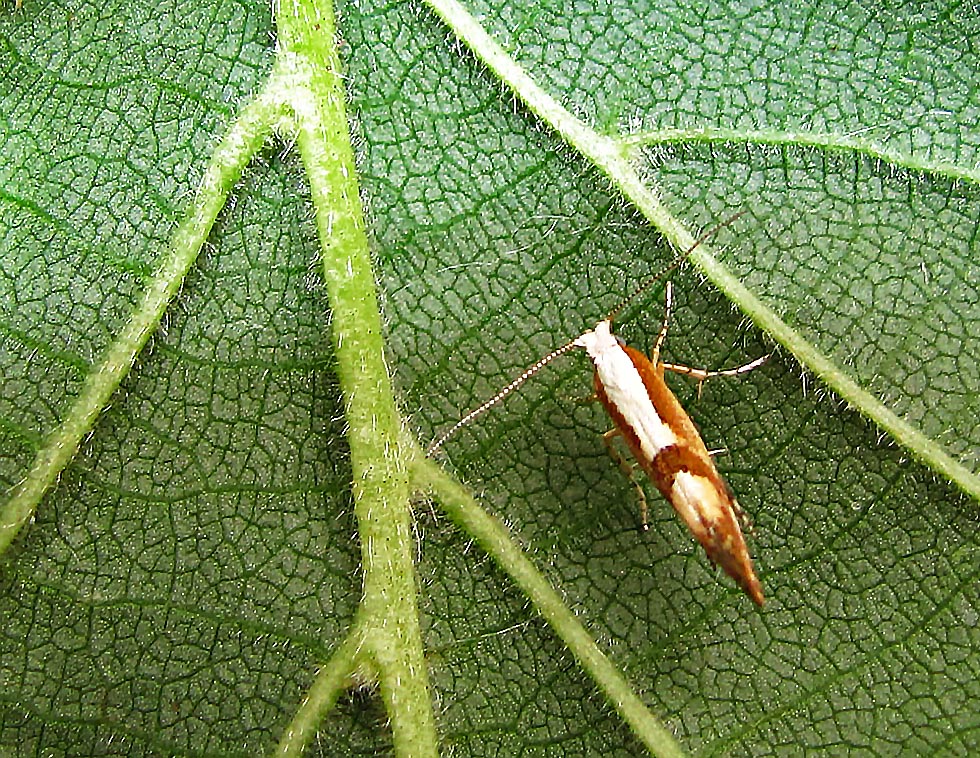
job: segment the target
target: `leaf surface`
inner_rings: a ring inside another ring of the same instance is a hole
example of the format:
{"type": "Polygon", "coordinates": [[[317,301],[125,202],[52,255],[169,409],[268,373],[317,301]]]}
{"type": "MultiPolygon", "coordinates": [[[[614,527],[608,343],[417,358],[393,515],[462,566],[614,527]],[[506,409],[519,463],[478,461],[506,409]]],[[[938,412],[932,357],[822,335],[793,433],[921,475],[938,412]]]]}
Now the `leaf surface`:
{"type": "MultiPolygon", "coordinates": [[[[977,20],[956,3],[920,9],[838,3],[808,10],[732,5],[586,8],[541,3],[470,9],[523,71],[602,136],[628,136],[634,166],[661,194],[667,212],[692,230],[746,209],[747,214],[708,243],[711,256],[762,305],[752,315],[763,328],[777,320],[799,336],[746,378],[694,386],[671,382],[712,448],[726,448],[718,464],[756,523],[752,548],[769,603],[759,612],[706,562],[665,503],[654,499],[652,532],[637,536],[634,495],[602,448],[602,409],[573,402],[590,390],[590,370],[582,355],[564,359],[446,444],[451,467],[511,529],[654,710],[693,752],[760,755],[793,751],[964,754],[979,748],[977,503],[961,495],[975,485],[980,447],[977,233],[977,20]],[[864,415],[888,411],[914,433],[899,445],[864,415]],[[841,400],[824,382],[848,381],[864,393],[841,400]],[[930,456],[936,452],[964,470],[951,478],[930,456]],[[808,363],[808,348],[836,373],[808,363]]],[[[164,323],[0,570],[0,743],[16,752],[251,755],[272,750],[320,665],[350,626],[362,590],[343,420],[304,169],[291,149],[271,144],[250,166],[164,323]]],[[[426,441],[553,347],[587,328],[675,253],[624,198],[623,187],[535,117],[425,8],[364,3],[339,8],[356,146],[386,318],[389,361],[409,425],[426,441]]],[[[225,126],[270,75],[273,30],[266,5],[41,5],[2,10],[0,67],[0,483],[13,488],[138,300],[225,126]]],[[[641,748],[508,578],[435,509],[416,508],[423,623],[441,738],[454,755],[635,755],[641,748]]],[[[738,364],[774,348],[713,284],[687,268],[673,276],[678,293],[667,358],[708,368],[738,364]]],[[[323,724],[318,751],[331,755],[383,750],[390,744],[378,698],[356,689],[323,724]]],[[[657,288],[620,318],[620,331],[633,345],[651,346],[663,313],[657,288]]]]}

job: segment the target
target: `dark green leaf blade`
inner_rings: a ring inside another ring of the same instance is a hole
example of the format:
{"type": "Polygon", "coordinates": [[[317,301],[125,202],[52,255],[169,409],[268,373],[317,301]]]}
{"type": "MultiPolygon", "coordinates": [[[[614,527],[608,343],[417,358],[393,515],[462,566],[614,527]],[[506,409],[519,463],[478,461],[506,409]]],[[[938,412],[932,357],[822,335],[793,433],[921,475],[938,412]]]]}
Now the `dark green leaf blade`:
{"type": "MultiPolygon", "coordinates": [[[[301,172],[271,151],[251,176],[171,318],[4,570],[3,681],[15,684],[3,706],[3,744],[97,752],[253,754],[274,744],[311,675],[351,618],[358,589],[342,435],[323,330],[328,308],[305,274],[316,255],[301,172]]],[[[675,384],[712,446],[730,450],[720,465],[758,525],[753,546],[770,604],[758,614],[710,568],[662,502],[652,536],[637,537],[631,491],[602,452],[602,413],[567,400],[588,392],[589,368],[574,356],[459,437],[448,454],[492,510],[513,526],[589,626],[691,748],[748,754],[809,749],[966,753],[977,749],[977,510],[809,381],[804,394],[792,359],[778,357],[742,382],[709,384],[700,403],[682,382],[675,384]]],[[[859,6],[833,6],[802,22],[788,10],[610,8],[601,14],[530,4],[484,14],[488,26],[549,91],[608,134],[636,122],[646,130],[718,128],[719,138],[681,135],[645,153],[649,173],[665,188],[671,210],[694,227],[747,207],[751,213],[717,240],[724,261],[775,310],[919,424],[963,461],[976,462],[976,392],[948,381],[971,380],[976,341],[944,345],[955,313],[975,319],[969,274],[976,138],[971,32],[957,5],[928,24],[901,8],[870,19],[859,6]],[[920,278],[925,254],[929,286],[916,285],[916,311],[858,309],[843,296],[872,262],[920,278]],[[829,302],[811,297],[838,257],[848,272],[829,302]],[[781,138],[803,126],[841,138],[843,148],[781,138]],[[887,350],[862,330],[868,321],[891,324],[887,350]],[[881,78],[874,66],[898,49],[905,64],[881,78]],[[958,299],[933,302],[943,286],[960,286],[958,299]],[[940,399],[921,400],[917,380],[940,399]]],[[[415,427],[432,435],[548,349],[585,328],[670,254],[613,190],[502,95],[500,85],[451,47],[434,18],[407,6],[342,8],[364,175],[389,319],[390,359],[415,427]]],[[[232,106],[260,86],[269,54],[265,7],[174,8],[59,8],[4,20],[3,93],[3,376],[0,473],[12,485],[137,297],[232,106]]],[[[420,509],[425,609],[443,735],[457,753],[636,754],[636,744],[507,581],[456,533],[420,509]]],[[[670,356],[717,367],[770,349],[710,287],[683,274],[670,356]]],[[[324,744],[353,753],[384,745],[384,722],[367,694],[324,725],[324,744]]],[[[648,345],[662,312],[654,291],[621,325],[630,342],[648,345]]]]}

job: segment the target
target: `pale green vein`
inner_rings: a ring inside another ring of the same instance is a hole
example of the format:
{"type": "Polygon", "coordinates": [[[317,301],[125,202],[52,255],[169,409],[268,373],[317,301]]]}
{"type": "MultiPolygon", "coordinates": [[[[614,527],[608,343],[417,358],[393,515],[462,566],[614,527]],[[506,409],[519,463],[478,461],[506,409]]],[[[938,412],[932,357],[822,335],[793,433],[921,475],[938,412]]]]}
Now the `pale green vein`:
{"type": "Polygon", "coordinates": [[[633,133],[622,138],[622,144],[632,149],[646,147],[678,144],[683,145],[710,144],[739,144],[778,147],[782,146],[857,153],[873,160],[878,160],[889,165],[913,171],[944,176],[950,179],[980,184],[980,167],[969,168],[943,161],[923,160],[914,155],[891,150],[883,150],[879,144],[861,138],[858,133],[838,134],[806,131],[744,130],[710,127],[685,129],[667,129],[633,133]]]}
{"type": "Polygon", "coordinates": [[[284,731],[274,755],[286,758],[301,756],[314,736],[324,715],[333,707],[340,695],[349,688],[351,679],[356,670],[358,653],[363,643],[364,624],[356,624],[325,665],[321,668],[290,723],[284,731]]]}
{"type": "MultiPolygon", "coordinates": [[[[338,380],[344,397],[352,475],[353,497],[362,554],[363,595],[359,609],[358,661],[374,671],[389,720],[396,756],[435,756],[439,752],[419,619],[409,481],[401,438],[402,424],[384,357],[384,335],[349,128],[342,73],[335,42],[335,23],[330,0],[283,0],[277,14],[279,38],[278,66],[283,73],[283,94],[293,113],[298,147],[309,181],[320,245],[324,277],[332,309],[330,322],[338,380]]],[[[313,712],[309,727],[285,738],[298,752],[315,731],[313,724],[324,711],[313,712]]],[[[329,668],[326,704],[332,703],[338,685],[336,672],[329,668]]]]}
{"type": "Polygon", "coordinates": [[[169,252],[149,282],[143,298],[120,333],[109,346],[100,364],[87,375],[78,396],[71,405],[61,423],[46,437],[25,477],[14,487],[0,514],[0,555],[5,551],[26,523],[32,519],[41,500],[76,453],[83,437],[91,431],[98,417],[129,372],[139,353],[158,326],[168,306],[177,294],[187,273],[196,260],[217,216],[244,168],[266,139],[278,112],[277,104],[267,91],[243,110],[217,147],[201,182],[195,201],[186,218],[175,231],[169,252]]]}
{"type": "MultiPolygon", "coordinates": [[[[531,112],[554,129],[563,139],[610,179],[613,185],[679,250],[687,250],[695,242],[693,233],[659,201],[657,188],[645,177],[640,176],[630,159],[636,144],[601,135],[576,118],[556,100],[538,86],[524,69],[506,53],[465,8],[454,0],[424,0],[474,54],[509,87],[531,112]]],[[[734,303],[760,327],[791,352],[799,361],[830,386],[834,391],[885,431],[927,465],[971,496],[980,501],[980,477],[947,453],[942,446],[902,419],[863,388],[825,354],[787,324],[711,254],[710,245],[702,244],[689,256],[693,263],[734,303]]]]}
{"type": "Polygon", "coordinates": [[[562,640],[638,738],[654,755],[671,757],[685,754],[673,736],[649,710],[632,688],[624,676],[606,656],[560,596],[515,542],[504,525],[481,508],[467,491],[430,460],[418,456],[414,468],[414,476],[419,484],[427,486],[448,516],[490,555],[532,602],[535,608],[562,640]]]}

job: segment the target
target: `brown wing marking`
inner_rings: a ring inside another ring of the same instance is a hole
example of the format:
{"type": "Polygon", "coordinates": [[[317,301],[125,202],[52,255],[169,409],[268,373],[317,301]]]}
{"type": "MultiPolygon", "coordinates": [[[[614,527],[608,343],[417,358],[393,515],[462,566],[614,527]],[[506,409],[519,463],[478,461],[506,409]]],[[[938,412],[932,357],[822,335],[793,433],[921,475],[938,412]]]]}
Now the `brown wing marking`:
{"type": "Polygon", "coordinates": [[[764,596],[736,515],[740,509],[729,488],[718,472],[697,429],[663,379],[663,368],[655,365],[640,351],[623,346],[639,373],[658,414],[680,442],[660,450],[653,460],[645,459],[636,433],[608,398],[597,375],[594,380],[596,392],[625,441],[634,457],[705,549],[710,559],[730,575],[754,602],[762,606],[764,596]]]}

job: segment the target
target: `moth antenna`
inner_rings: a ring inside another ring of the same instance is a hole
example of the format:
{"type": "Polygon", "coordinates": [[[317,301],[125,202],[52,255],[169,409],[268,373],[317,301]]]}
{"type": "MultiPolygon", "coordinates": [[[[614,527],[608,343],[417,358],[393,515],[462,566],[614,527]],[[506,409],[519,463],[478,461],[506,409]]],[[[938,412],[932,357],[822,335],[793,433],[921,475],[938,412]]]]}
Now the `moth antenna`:
{"type": "Polygon", "coordinates": [[[500,402],[553,360],[576,347],[577,338],[563,345],[537,361],[498,392],[479,406],[468,413],[453,426],[428,446],[425,456],[430,457],[441,448],[443,444],[461,428],[500,402]]]}
{"type": "MultiPolygon", "coordinates": [[[[426,456],[430,457],[440,449],[446,441],[454,435],[458,430],[496,405],[522,385],[535,374],[555,359],[578,346],[578,337],[553,351],[536,362],[489,399],[468,413],[427,447],[426,456]]],[[[747,209],[738,212],[712,227],[695,240],[687,250],[677,256],[673,262],[645,281],[611,311],[606,318],[612,321],[623,308],[670,272],[680,266],[694,250],[725,227],[730,225],[747,212],[747,209]]]]}
{"type": "Polygon", "coordinates": [[[674,261],[642,283],[610,312],[606,319],[611,321],[632,301],[646,291],[667,274],[677,268],[686,261],[689,255],[697,248],[720,231],[733,223],[748,212],[748,208],[736,213],[712,227],[695,240],[689,248],[682,253],[678,254],[674,261]]]}

